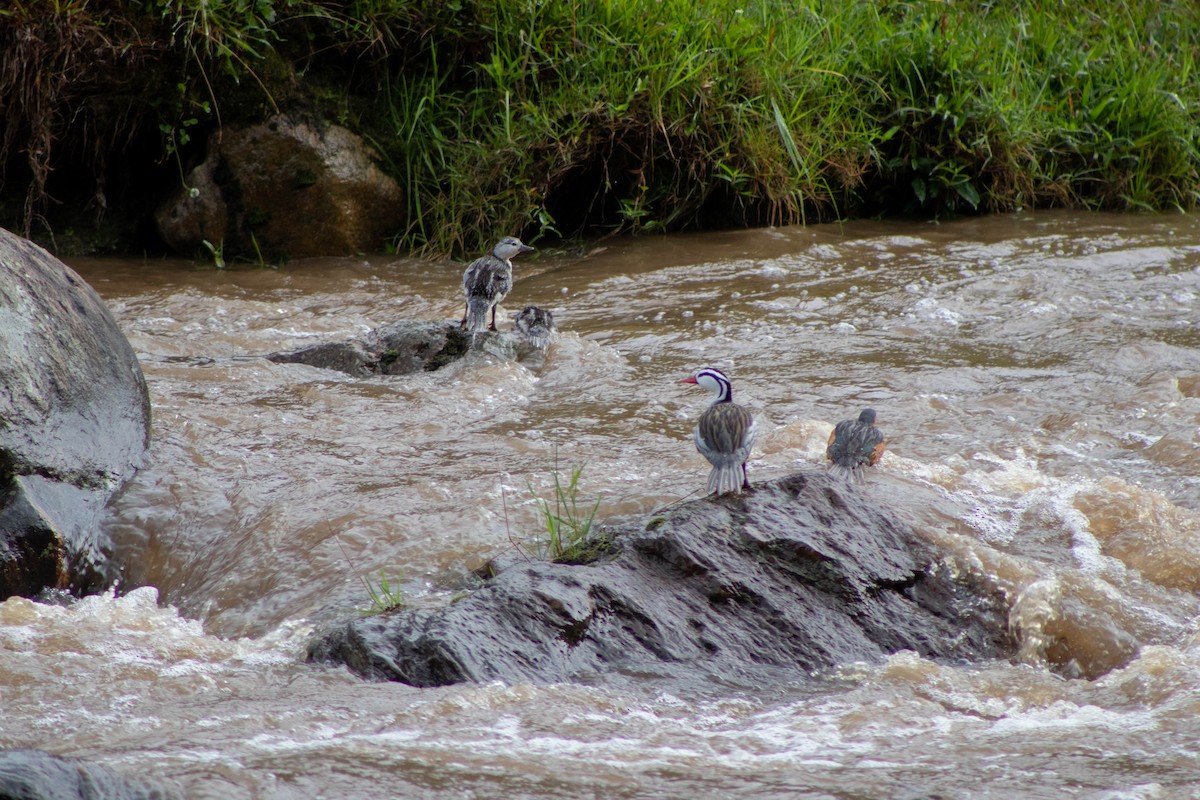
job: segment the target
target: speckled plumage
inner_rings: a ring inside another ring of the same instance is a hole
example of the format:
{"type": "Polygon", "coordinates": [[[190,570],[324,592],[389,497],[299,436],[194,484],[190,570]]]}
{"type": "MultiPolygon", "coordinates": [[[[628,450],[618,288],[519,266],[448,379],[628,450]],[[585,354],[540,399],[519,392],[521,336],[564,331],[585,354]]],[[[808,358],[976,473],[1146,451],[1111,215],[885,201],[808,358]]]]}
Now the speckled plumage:
{"type": "Polygon", "coordinates": [[[462,327],[475,334],[486,329],[496,331],[495,320],[496,308],[511,291],[513,283],[513,271],[511,259],[517,255],[534,250],[514,237],[505,237],[499,241],[490,253],[474,260],[465,270],[463,276],[463,287],[466,304],[462,327]],[[487,318],[490,310],[490,324],[487,318]]]}
{"type": "Polygon", "coordinates": [[[521,335],[527,341],[533,346],[543,350],[549,345],[552,334],[557,330],[552,312],[546,309],[530,305],[517,314],[514,320],[514,327],[521,335]]]}
{"type": "Polygon", "coordinates": [[[746,467],[756,436],[756,423],[748,410],[732,401],[732,384],[722,371],[713,368],[703,368],[682,382],[700,385],[714,392],[714,400],[700,417],[693,431],[693,437],[697,450],[713,465],[706,484],[708,491],[714,494],[722,494],[750,488],[746,467]]]}
{"type": "Polygon", "coordinates": [[[885,435],[875,426],[876,412],[870,408],[861,412],[857,420],[843,420],[836,425],[829,438],[826,452],[831,464],[831,469],[862,480],[864,468],[875,464],[882,458],[886,445],[885,435]]]}

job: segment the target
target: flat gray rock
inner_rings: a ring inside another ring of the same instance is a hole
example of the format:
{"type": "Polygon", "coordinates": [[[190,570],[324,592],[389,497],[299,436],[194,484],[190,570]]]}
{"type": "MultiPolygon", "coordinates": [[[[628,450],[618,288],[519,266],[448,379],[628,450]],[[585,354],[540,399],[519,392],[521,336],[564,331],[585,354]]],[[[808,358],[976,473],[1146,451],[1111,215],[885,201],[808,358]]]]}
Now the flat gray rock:
{"type": "Polygon", "coordinates": [[[399,321],[381,327],[356,340],[315,344],[298,350],[268,354],[265,358],[276,363],[301,363],[315,367],[340,371],[358,377],[374,375],[401,375],[436,370],[461,358],[474,349],[502,358],[517,359],[522,341],[511,333],[485,332],[474,336],[463,331],[457,323],[421,321],[399,321]]]}

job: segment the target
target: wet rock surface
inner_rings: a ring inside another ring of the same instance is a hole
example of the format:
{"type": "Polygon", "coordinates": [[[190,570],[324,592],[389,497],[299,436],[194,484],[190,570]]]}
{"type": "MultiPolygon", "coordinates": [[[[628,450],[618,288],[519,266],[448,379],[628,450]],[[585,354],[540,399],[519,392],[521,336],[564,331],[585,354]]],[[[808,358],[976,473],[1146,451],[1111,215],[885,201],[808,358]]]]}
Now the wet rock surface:
{"type": "Polygon", "coordinates": [[[155,217],[162,239],[176,251],[190,255],[203,252],[204,241],[223,250],[225,255],[262,256],[268,259],[347,255],[379,250],[400,227],[404,200],[400,187],[377,166],[378,156],[362,138],[340,126],[310,122],[281,115],[255,126],[224,129],[209,140],[207,158],[188,175],[186,185],[156,211],[155,217]]]}
{"type": "Polygon", "coordinates": [[[150,406],[146,385],[134,352],[98,295],[73,271],[34,244],[0,228],[0,410],[0,598],[15,594],[32,595],[48,587],[83,593],[99,584],[107,543],[101,539],[100,520],[109,499],[135,471],[149,442],[150,406]]]}
{"type": "Polygon", "coordinates": [[[1004,657],[1012,652],[1002,600],[939,567],[936,555],[910,529],[873,507],[859,488],[820,472],[798,474],[755,486],[749,494],[690,502],[642,526],[609,531],[613,542],[592,564],[570,564],[507,559],[484,585],[445,607],[408,609],[354,619],[321,632],[310,645],[310,660],[344,663],[362,676],[424,686],[496,680],[544,682],[620,680],[621,674],[652,674],[697,683],[719,681],[754,685],[764,670],[809,671],[910,649],[930,658],[966,661],[1004,657]]]}
{"type": "Polygon", "coordinates": [[[0,750],[0,797],[9,800],[174,800],[183,796],[177,792],[125,777],[103,766],[76,759],[57,757],[43,751],[30,749],[0,750]]]}
{"type": "Polygon", "coordinates": [[[463,331],[457,323],[410,321],[401,321],[372,330],[366,337],[344,342],[323,343],[292,351],[268,354],[265,358],[277,363],[301,363],[320,368],[337,370],[359,377],[371,375],[399,375],[435,370],[463,357],[474,348],[508,359],[517,357],[521,343],[513,334],[492,332],[477,334],[473,342],[471,334],[463,331]]]}

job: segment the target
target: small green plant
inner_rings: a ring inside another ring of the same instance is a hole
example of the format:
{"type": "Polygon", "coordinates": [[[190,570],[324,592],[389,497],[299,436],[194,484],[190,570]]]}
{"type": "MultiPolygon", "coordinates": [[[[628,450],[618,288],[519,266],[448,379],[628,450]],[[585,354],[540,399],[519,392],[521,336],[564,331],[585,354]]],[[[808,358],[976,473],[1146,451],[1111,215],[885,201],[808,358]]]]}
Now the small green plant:
{"type": "Polygon", "coordinates": [[[385,570],[381,568],[379,574],[379,581],[376,583],[364,578],[363,580],[372,604],[368,608],[360,609],[367,614],[379,614],[405,607],[406,603],[401,585],[400,577],[398,575],[394,582],[390,581],[385,570]]]}
{"type": "MultiPolygon", "coordinates": [[[[522,548],[533,557],[555,561],[574,560],[577,555],[586,549],[600,501],[597,501],[589,507],[580,507],[578,496],[578,485],[584,467],[576,467],[571,470],[569,480],[564,481],[562,474],[556,468],[553,474],[554,497],[552,502],[544,498],[534,497],[542,517],[543,531],[534,540],[521,543],[522,548]]],[[[531,484],[529,488],[531,494],[536,494],[531,484]]]]}
{"type": "Polygon", "coordinates": [[[252,245],[255,251],[258,265],[261,268],[266,268],[267,265],[260,247],[255,236],[251,232],[250,237],[252,245]]]}
{"type": "Polygon", "coordinates": [[[210,253],[214,264],[217,269],[223,269],[227,266],[223,256],[223,242],[220,242],[215,245],[206,239],[201,242],[210,253]]]}
{"type": "MultiPolygon", "coordinates": [[[[362,614],[380,614],[404,607],[406,603],[401,585],[401,578],[398,574],[394,581],[390,580],[385,570],[381,568],[379,572],[379,581],[376,583],[360,575],[360,580],[366,589],[371,601],[370,606],[358,609],[362,614]]],[[[350,568],[357,572],[354,563],[337,533],[333,533],[334,538],[337,545],[350,568]]]]}

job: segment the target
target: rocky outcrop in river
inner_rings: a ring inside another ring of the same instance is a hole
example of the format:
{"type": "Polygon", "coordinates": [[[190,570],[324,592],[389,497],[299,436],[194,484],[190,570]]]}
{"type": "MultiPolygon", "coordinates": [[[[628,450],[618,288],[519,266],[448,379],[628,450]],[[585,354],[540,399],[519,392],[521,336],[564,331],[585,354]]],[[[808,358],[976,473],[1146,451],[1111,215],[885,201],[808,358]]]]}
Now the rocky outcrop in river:
{"type": "Polygon", "coordinates": [[[340,371],[359,377],[374,375],[399,375],[436,370],[464,356],[474,347],[503,358],[514,359],[535,349],[515,335],[505,332],[488,332],[477,334],[474,338],[456,323],[400,321],[373,330],[358,339],[341,342],[326,342],[291,351],[268,354],[265,358],[277,363],[300,363],[315,367],[340,371]]]}
{"type": "Polygon", "coordinates": [[[149,442],[150,407],[146,384],[134,352],[97,294],[73,271],[33,243],[0,228],[0,441],[0,599],[15,594],[32,595],[48,587],[84,592],[98,584],[106,545],[101,539],[100,522],[107,501],[135,471],[149,442]]]}
{"type": "Polygon", "coordinates": [[[429,687],[457,682],[610,680],[624,673],[655,674],[704,685],[714,680],[755,685],[764,670],[806,671],[854,661],[873,660],[907,648],[934,659],[973,660],[1008,656],[1012,651],[1002,599],[941,566],[935,553],[909,528],[872,504],[858,487],[814,471],[757,485],[748,495],[696,500],[639,526],[607,531],[596,558],[585,565],[507,559],[481,587],[445,607],[406,609],[352,620],[321,633],[310,645],[311,660],[344,663],[363,676],[429,687]]]}

